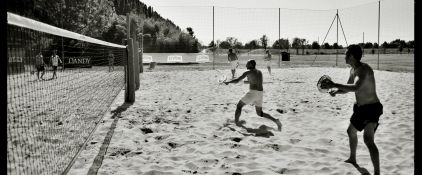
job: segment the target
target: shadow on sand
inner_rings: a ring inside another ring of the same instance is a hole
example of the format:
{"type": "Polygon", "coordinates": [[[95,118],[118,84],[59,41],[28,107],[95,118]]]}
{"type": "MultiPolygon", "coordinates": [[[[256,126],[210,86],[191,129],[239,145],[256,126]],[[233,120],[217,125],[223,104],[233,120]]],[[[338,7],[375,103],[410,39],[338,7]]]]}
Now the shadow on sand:
{"type": "Polygon", "coordinates": [[[243,125],[239,126],[247,130],[247,132],[252,134],[257,137],[263,137],[268,138],[272,136],[274,136],[274,135],[270,130],[271,128],[265,125],[262,125],[255,129],[253,128],[249,128],[243,125]]]}
{"type": "Polygon", "coordinates": [[[93,163],[88,172],[88,175],[96,175],[98,171],[102,164],[102,162],[106,153],[112,137],[114,133],[114,128],[115,130],[118,121],[121,117],[121,113],[127,110],[133,103],[125,103],[120,106],[116,108],[117,109],[111,111],[112,116],[110,117],[113,119],[114,119],[106,136],[100,148],[99,152],[95,158],[93,163]]]}
{"type": "MultiPolygon", "coordinates": [[[[352,164],[361,174],[362,175],[370,175],[369,171],[363,167],[361,167],[356,163],[349,163],[352,164]]],[[[350,162],[345,162],[348,163],[350,162]]]]}

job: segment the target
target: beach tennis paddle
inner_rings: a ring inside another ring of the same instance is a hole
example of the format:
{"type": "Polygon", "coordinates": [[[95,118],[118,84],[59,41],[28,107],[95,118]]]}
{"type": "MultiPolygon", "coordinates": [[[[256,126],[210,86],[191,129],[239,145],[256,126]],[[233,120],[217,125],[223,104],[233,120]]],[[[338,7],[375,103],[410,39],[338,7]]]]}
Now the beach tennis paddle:
{"type": "Polygon", "coordinates": [[[331,78],[327,75],[323,75],[322,78],[321,76],[317,83],[317,87],[319,91],[319,92],[324,93],[328,93],[330,89],[328,88],[323,89],[325,88],[321,88],[328,83],[332,82],[331,78]]]}
{"type": "Polygon", "coordinates": [[[219,85],[223,84],[227,79],[227,76],[222,72],[220,70],[216,69],[217,73],[218,71],[220,75],[219,76],[218,80],[217,80],[219,85]]]}

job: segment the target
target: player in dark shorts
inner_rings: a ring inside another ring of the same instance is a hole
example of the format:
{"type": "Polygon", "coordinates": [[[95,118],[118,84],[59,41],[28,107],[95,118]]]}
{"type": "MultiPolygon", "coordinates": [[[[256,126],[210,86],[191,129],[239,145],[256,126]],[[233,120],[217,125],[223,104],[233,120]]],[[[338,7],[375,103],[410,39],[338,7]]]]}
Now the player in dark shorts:
{"type": "Polygon", "coordinates": [[[353,108],[353,114],[350,120],[350,124],[347,132],[349,137],[350,151],[350,157],[345,162],[357,165],[356,158],[356,150],[358,141],[357,136],[357,131],[361,131],[364,130],[364,141],[369,150],[371,159],[374,167],[374,175],[380,175],[379,154],[378,149],[374,141],[374,134],[379,124],[378,122],[380,117],[383,113],[383,106],[377,96],[376,91],[374,72],[368,64],[361,62],[362,54],[362,50],[360,46],[356,45],[350,45],[347,50],[345,58],[347,64],[351,65],[350,76],[347,85],[339,84],[330,81],[330,82],[320,86],[325,89],[335,88],[339,89],[330,92],[331,95],[342,94],[349,92],[355,92],[356,102],[353,108]]]}
{"type": "Polygon", "coordinates": [[[113,52],[110,50],[108,56],[109,70],[109,72],[114,71],[114,58],[115,60],[113,52]]]}
{"type": "Polygon", "coordinates": [[[43,77],[45,73],[45,69],[44,65],[45,65],[42,54],[40,51],[39,54],[36,56],[35,63],[36,68],[37,72],[37,77],[38,81],[40,79],[39,75],[40,71],[41,73],[42,71],[41,78],[43,81],[43,77]]]}

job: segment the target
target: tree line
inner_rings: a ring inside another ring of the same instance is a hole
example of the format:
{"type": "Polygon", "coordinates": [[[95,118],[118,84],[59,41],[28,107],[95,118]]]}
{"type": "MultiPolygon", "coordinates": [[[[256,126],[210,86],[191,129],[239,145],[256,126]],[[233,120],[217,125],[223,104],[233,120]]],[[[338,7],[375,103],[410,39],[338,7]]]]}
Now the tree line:
{"type": "MultiPolygon", "coordinates": [[[[194,34],[193,28],[189,27],[185,30],[176,25],[171,20],[162,18],[151,6],[148,6],[137,0],[59,0],[55,1],[47,0],[14,0],[12,1],[7,1],[7,11],[74,32],[94,38],[117,44],[121,44],[126,37],[126,14],[132,13],[137,22],[138,28],[136,33],[143,33],[144,45],[144,52],[182,52],[186,53],[199,52],[200,44],[194,34]]],[[[75,46],[82,45],[80,41],[64,40],[66,46],[75,46]]],[[[59,43],[62,41],[53,41],[59,43]]]]}
{"type": "MultiPolygon", "coordinates": [[[[305,39],[297,37],[294,37],[291,42],[287,39],[283,38],[277,40],[269,47],[268,38],[265,34],[258,39],[255,39],[244,44],[240,42],[234,37],[227,37],[226,40],[220,41],[222,40],[217,40],[215,44],[212,40],[208,45],[208,48],[214,49],[216,48],[227,49],[231,48],[238,49],[246,49],[250,50],[257,49],[295,49],[298,55],[300,49],[304,50],[305,49],[341,49],[345,48],[345,47],[336,43],[330,44],[327,42],[320,45],[316,40],[309,44],[309,41],[305,39]]],[[[401,52],[405,48],[414,48],[414,40],[408,41],[403,40],[399,39],[395,39],[394,41],[388,42],[385,41],[380,48],[386,49],[387,48],[397,48],[401,52]]],[[[367,49],[374,49],[379,47],[378,43],[365,42],[367,43],[358,43],[362,48],[367,49]]]]}

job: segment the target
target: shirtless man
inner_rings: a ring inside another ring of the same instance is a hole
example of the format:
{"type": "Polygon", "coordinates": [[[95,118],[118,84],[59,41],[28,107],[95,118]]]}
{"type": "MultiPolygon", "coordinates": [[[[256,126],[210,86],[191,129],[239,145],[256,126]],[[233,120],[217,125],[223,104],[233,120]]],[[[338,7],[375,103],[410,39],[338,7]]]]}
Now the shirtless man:
{"type": "Polygon", "coordinates": [[[246,65],[247,70],[249,71],[244,72],[241,76],[237,78],[227,82],[223,82],[227,85],[230,83],[237,83],[246,77],[248,77],[249,83],[249,92],[245,94],[245,96],[238,102],[235,114],[235,122],[237,126],[242,126],[245,122],[244,120],[240,121],[239,120],[243,106],[247,104],[253,104],[255,105],[256,113],[258,116],[266,118],[271,120],[276,123],[279,131],[281,131],[281,126],[282,128],[281,122],[277,119],[274,118],[268,114],[263,112],[262,110],[263,96],[263,84],[262,86],[263,79],[262,72],[259,70],[255,68],[256,64],[255,60],[249,60],[246,65]]]}
{"type": "Polygon", "coordinates": [[[350,120],[350,124],[347,131],[349,137],[350,151],[350,157],[345,162],[357,165],[356,160],[356,150],[358,141],[357,136],[357,131],[361,131],[364,130],[363,138],[365,143],[369,150],[370,155],[374,168],[374,175],[380,175],[379,154],[378,149],[374,141],[374,134],[379,124],[378,121],[383,112],[383,106],[377,96],[376,91],[374,72],[369,65],[360,61],[362,56],[362,49],[357,45],[349,45],[345,58],[346,64],[351,65],[350,77],[346,85],[330,82],[322,86],[322,88],[335,88],[339,89],[330,92],[331,96],[335,96],[337,94],[342,94],[350,92],[355,92],[356,102],[353,108],[353,114],[350,120]]]}
{"type": "Polygon", "coordinates": [[[231,65],[232,79],[236,78],[235,77],[235,73],[236,69],[237,68],[239,64],[237,55],[231,51],[233,50],[231,49],[229,49],[228,57],[228,61],[229,61],[231,65]]]}
{"type": "Polygon", "coordinates": [[[271,77],[272,74],[271,73],[271,55],[269,51],[270,50],[266,50],[266,53],[264,57],[264,60],[266,64],[268,71],[271,77]]]}
{"type": "Polygon", "coordinates": [[[57,68],[60,62],[61,64],[62,62],[60,58],[57,54],[57,50],[53,50],[53,54],[50,59],[50,63],[52,64],[53,71],[53,75],[51,79],[52,79],[56,78],[57,80],[57,76],[56,74],[57,68]]]}
{"type": "Polygon", "coordinates": [[[114,72],[114,55],[112,51],[110,50],[109,49],[108,58],[109,67],[109,71],[110,73],[113,69],[114,72]]]}
{"type": "Polygon", "coordinates": [[[36,58],[35,63],[37,71],[37,80],[39,80],[40,79],[39,74],[41,72],[42,72],[41,76],[41,80],[44,80],[43,77],[45,73],[45,66],[44,68],[45,64],[43,58],[42,52],[41,51],[37,54],[36,58]]]}

